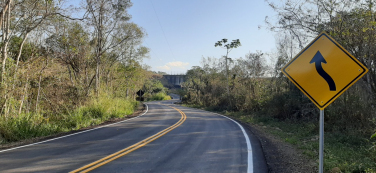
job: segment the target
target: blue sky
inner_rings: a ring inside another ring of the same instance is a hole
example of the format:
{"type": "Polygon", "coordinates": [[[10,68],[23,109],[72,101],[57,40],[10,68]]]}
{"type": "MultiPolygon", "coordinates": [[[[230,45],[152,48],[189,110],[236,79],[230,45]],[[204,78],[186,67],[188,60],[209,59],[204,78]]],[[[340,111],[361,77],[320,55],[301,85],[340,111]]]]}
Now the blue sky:
{"type": "Polygon", "coordinates": [[[149,59],[144,60],[144,63],[150,66],[152,71],[163,71],[169,73],[184,73],[193,66],[202,66],[200,64],[202,57],[212,57],[219,58],[225,54],[226,50],[219,47],[214,47],[214,43],[226,37],[230,41],[234,39],[240,39],[242,46],[231,51],[228,57],[235,58],[244,57],[247,53],[259,50],[265,52],[269,52],[275,49],[275,40],[274,33],[268,30],[264,26],[260,29],[257,27],[266,25],[264,20],[266,16],[274,16],[275,12],[270,8],[264,0],[160,0],[133,0],[133,6],[129,9],[129,13],[132,17],[131,21],[137,24],[146,31],[147,36],[144,40],[144,46],[149,47],[151,51],[149,59]]]}
{"type": "Polygon", "coordinates": [[[258,26],[265,26],[264,22],[265,16],[272,16],[276,13],[262,0],[171,0],[142,0],[137,1],[133,1],[133,5],[128,12],[132,15],[131,21],[144,28],[148,35],[145,39],[144,45],[151,49],[150,58],[143,62],[152,67],[152,71],[163,71],[169,73],[184,73],[193,66],[200,66],[202,57],[214,57],[219,58],[224,55],[226,50],[218,47],[214,47],[215,42],[224,38],[231,40],[236,39],[240,39],[242,46],[234,50],[228,55],[232,58],[244,57],[246,53],[258,51],[269,52],[275,48],[275,42],[274,33],[263,27],[259,30],[258,26]]]}

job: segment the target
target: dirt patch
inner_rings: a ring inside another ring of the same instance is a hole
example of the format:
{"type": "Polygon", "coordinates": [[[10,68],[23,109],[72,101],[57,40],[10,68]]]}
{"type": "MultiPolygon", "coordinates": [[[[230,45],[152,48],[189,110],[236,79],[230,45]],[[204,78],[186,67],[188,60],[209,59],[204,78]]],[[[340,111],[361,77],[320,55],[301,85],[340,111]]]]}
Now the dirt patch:
{"type": "Polygon", "coordinates": [[[78,130],[74,130],[69,132],[65,132],[52,135],[43,137],[38,137],[30,139],[23,140],[21,141],[4,144],[1,144],[0,146],[0,150],[2,150],[20,146],[34,143],[39,142],[46,140],[55,138],[71,134],[91,129],[105,125],[114,123],[128,119],[141,115],[145,110],[146,109],[145,105],[140,105],[136,111],[131,115],[121,118],[116,118],[108,120],[98,125],[96,125],[84,128],[78,130]]]}
{"type": "Polygon", "coordinates": [[[318,167],[315,161],[309,159],[304,155],[294,146],[281,140],[281,139],[267,132],[267,127],[254,124],[246,124],[247,128],[249,128],[253,133],[253,134],[257,136],[261,143],[267,164],[269,169],[269,173],[318,173],[318,167]]]}

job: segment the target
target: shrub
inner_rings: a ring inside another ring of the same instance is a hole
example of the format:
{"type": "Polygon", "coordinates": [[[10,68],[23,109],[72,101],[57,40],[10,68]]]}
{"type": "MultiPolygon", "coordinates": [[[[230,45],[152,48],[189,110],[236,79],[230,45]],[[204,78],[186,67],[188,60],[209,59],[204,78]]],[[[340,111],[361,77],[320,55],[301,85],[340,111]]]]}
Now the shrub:
{"type": "Polygon", "coordinates": [[[44,117],[39,114],[22,114],[16,117],[0,117],[0,133],[2,137],[3,141],[0,141],[1,143],[6,142],[12,142],[35,137],[42,136],[50,135],[59,131],[61,129],[53,123],[49,122],[49,119],[44,117]]]}
{"type": "Polygon", "coordinates": [[[149,100],[149,101],[160,100],[171,100],[171,97],[168,95],[162,92],[158,92],[160,93],[153,94],[149,100]]]}

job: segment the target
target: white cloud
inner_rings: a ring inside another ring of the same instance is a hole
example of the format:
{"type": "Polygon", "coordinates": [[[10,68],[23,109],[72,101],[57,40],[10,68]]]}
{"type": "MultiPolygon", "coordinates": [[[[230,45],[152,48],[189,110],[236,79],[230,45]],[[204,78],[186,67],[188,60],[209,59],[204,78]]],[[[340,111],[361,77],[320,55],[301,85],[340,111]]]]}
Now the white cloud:
{"type": "Polygon", "coordinates": [[[186,62],[177,61],[175,62],[168,62],[166,65],[157,67],[158,69],[165,70],[171,70],[173,68],[186,69],[189,64],[190,63],[186,62]]]}
{"type": "Polygon", "coordinates": [[[167,66],[172,67],[176,67],[185,69],[187,65],[188,67],[189,63],[187,62],[175,61],[177,62],[170,62],[166,64],[167,66]]]}
{"type": "Polygon", "coordinates": [[[163,66],[159,66],[156,68],[163,70],[170,70],[171,68],[169,66],[165,65],[163,66]]]}

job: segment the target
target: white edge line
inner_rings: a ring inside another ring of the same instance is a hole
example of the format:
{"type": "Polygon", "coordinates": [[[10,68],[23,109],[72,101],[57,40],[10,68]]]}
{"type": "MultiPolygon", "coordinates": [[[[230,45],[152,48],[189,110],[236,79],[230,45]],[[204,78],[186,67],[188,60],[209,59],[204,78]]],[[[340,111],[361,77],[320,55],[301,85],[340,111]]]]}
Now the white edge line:
{"type": "Polygon", "coordinates": [[[238,125],[242,131],[244,136],[246,140],[247,148],[248,158],[247,169],[247,173],[253,173],[253,162],[252,151],[252,147],[248,136],[246,132],[242,126],[236,121],[226,116],[216,113],[211,112],[204,110],[193,108],[191,109],[194,109],[210,113],[218,115],[228,119],[232,121],[238,125]]]}
{"type": "Polygon", "coordinates": [[[234,120],[230,118],[220,114],[214,113],[215,114],[219,115],[228,119],[232,121],[238,125],[242,131],[244,136],[246,140],[247,145],[248,161],[247,173],[253,173],[253,162],[252,151],[252,147],[248,136],[244,129],[239,123],[234,120]]]}
{"type": "Polygon", "coordinates": [[[0,153],[4,152],[18,149],[26,147],[31,146],[48,142],[63,138],[65,138],[71,136],[77,135],[83,133],[84,133],[95,130],[110,126],[118,124],[131,120],[138,118],[144,115],[148,112],[148,106],[145,102],[144,104],[146,105],[146,111],[142,114],[139,116],[128,119],[118,122],[111,124],[106,125],[83,131],[59,137],[43,141],[34,143],[21,146],[8,149],[4,150],[0,150],[0,153]]]}

